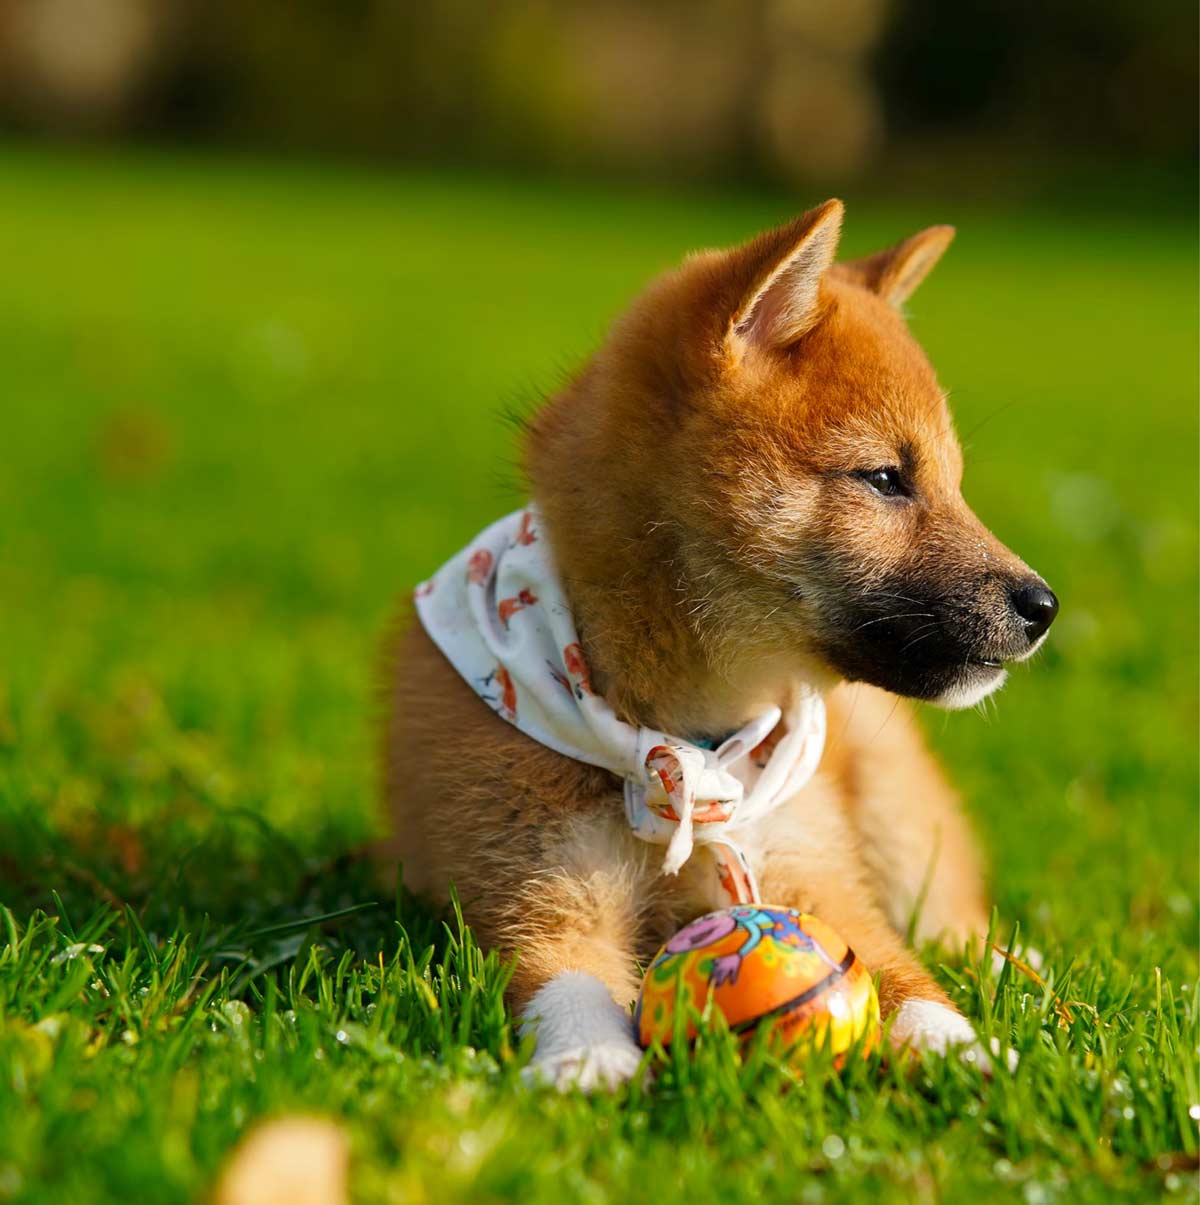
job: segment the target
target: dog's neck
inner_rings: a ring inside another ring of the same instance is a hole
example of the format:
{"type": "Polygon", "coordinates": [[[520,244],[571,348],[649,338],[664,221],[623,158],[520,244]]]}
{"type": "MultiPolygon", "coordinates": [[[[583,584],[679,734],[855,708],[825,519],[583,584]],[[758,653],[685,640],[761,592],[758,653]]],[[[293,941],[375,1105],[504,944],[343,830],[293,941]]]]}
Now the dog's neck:
{"type": "Polygon", "coordinates": [[[565,500],[557,491],[536,492],[536,497],[591,672],[593,685],[625,722],[668,732],[689,740],[720,739],[772,705],[786,708],[798,683],[796,667],[766,652],[726,646],[719,634],[719,624],[706,623],[705,601],[692,596],[681,581],[679,537],[670,525],[649,522],[635,510],[603,498],[565,500]]]}

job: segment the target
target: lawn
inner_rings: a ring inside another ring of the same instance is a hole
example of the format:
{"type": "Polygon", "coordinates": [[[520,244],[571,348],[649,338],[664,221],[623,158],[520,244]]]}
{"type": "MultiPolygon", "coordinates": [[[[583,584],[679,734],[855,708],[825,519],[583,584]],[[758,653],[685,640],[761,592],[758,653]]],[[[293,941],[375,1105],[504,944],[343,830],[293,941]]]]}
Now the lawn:
{"type": "Polygon", "coordinates": [[[987,713],[925,714],[992,854],[1001,939],[1014,926],[1046,955],[1044,983],[929,950],[942,981],[977,1025],[1022,1052],[1019,1070],[988,1081],[958,1062],[790,1074],[766,1059],[740,1064],[719,1031],[659,1073],[656,1087],[595,1101],[533,1093],[521,1085],[522,1050],[501,1001],[505,967],[480,953],[460,924],[373,880],[357,852],[377,829],[372,722],[373,653],[395,597],[520,497],[506,410],[529,404],[585,353],[642,279],[692,247],[736,240],[822,197],[686,195],[196,156],[66,154],[6,148],[0,168],[0,905],[0,1201],[175,1203],[204,1195],[237,1137],[259,1116],[309,1111],[339,1119],[349,1134],[356,1201],[954,1200],[1093,1201],[1195,1192],[1198,1142],[1196,339],[1195,243],[1190,216],[848,200],[847,250],[860,253],[936,221],[956,221],[960,240],[914,302],[913,324],[950,391],[968,453],[966,493],[986,522],[1056,587],[1064,608],[1044,654],[1018,674],[987,713]]]}

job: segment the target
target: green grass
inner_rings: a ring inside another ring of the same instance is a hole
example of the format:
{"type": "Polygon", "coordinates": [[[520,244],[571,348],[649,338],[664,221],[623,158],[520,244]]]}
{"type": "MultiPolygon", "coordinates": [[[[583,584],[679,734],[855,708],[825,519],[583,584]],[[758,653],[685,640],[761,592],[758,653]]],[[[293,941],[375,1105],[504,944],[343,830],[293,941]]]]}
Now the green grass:
{"type": "Polygon", "coordinates": [[[802,206],[782,198],[698,197],[200,158],[74,156],[6,149],[0,167],[0,903],[0,1200],[185,1202],[204,1194],[235,1139],[258,1116],[296,1110],[332,1114],[349,1129],[357,1201],[1018,1199],[1032,1205],[1193,1192],[1197,1141],[1196,444],[1194,233],[1176,218],[849,202],[847,249],[862,252],[934,221],[957,221],[960,241],[915,301],[913,323],[951,392],[968,451],[967,494],[985,520],[1056,586],[1065,608],[1044,655],[1012,682],[989,714],[926,715],[992,854],[1000,916],[1046,953],[1048,986],[929,951],[943,981],[978,1027],[1022,1051],[1020,1069],[989,1082],[958,1062],[790,1074],[764,1057],[740,1065],[719,1031],[660,1072],[657,1086],[595,1101],[541,1096],[520,1086],[522,1052],[501,1000],[506,968],[480,953],[462,927],[376,885],[354,852],[376,830],[371,723],[372,654],[392,599],[518,497],[503,409],[552,387],[647,275],[692,246],[734,240],[802,206]]]}

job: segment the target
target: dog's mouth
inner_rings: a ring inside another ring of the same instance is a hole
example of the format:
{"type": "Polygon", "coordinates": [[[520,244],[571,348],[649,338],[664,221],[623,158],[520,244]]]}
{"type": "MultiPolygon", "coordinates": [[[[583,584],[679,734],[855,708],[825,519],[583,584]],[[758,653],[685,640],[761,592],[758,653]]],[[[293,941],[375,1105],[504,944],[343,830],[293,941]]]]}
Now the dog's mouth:
{"type": "Polygon", "coordinates": [[[949,684],[939,694],[918,696],[935,705],[950,710],[965,708],[979,703],[1002,686],[1007,679],[1007,670],[1004,663],[995,659],[971,658],[964,666],[957,679],[949,684]]]}
{"type": "Polygon", "coordinates": [[[863,681],[894,693],[951,708],[972,706],[1000,687],[1007,678],[1007,663],[1021,658],[1026,650],[1010,652],[982,620],[968,613],[960,617],[945,616],[911,619],[903,615],[854,616],[847,622],[838,624],[837,629],[821,646],[822,657],[843,677],[851,681],[863,681]]]}

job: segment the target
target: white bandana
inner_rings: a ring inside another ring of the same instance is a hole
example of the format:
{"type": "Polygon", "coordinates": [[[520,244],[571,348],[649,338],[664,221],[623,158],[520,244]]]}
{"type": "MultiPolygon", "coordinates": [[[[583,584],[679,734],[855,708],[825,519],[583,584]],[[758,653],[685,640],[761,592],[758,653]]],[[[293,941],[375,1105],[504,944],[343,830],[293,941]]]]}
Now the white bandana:
{"type": "Polygon", "coordinates": [[[802,688],[786,714],[772,706],[712,750],[661,732],[621,722],[604,699],[593,692],[581,645],[536,508],[532,505],[493,524],[415,591],[416,610],[426,631],[462,677],[494,711],[531,738],[566,756],[607,770],[624,779],[625,810],[633,832],[643,840],[668,846],[662,870],[676,875],[698,843],[712,855],[714,899],[720,904],[758,902],[757,884],[735,834],[795,794],[814,775],[825,739],[825,708],[819,693],[802,688]]]}

